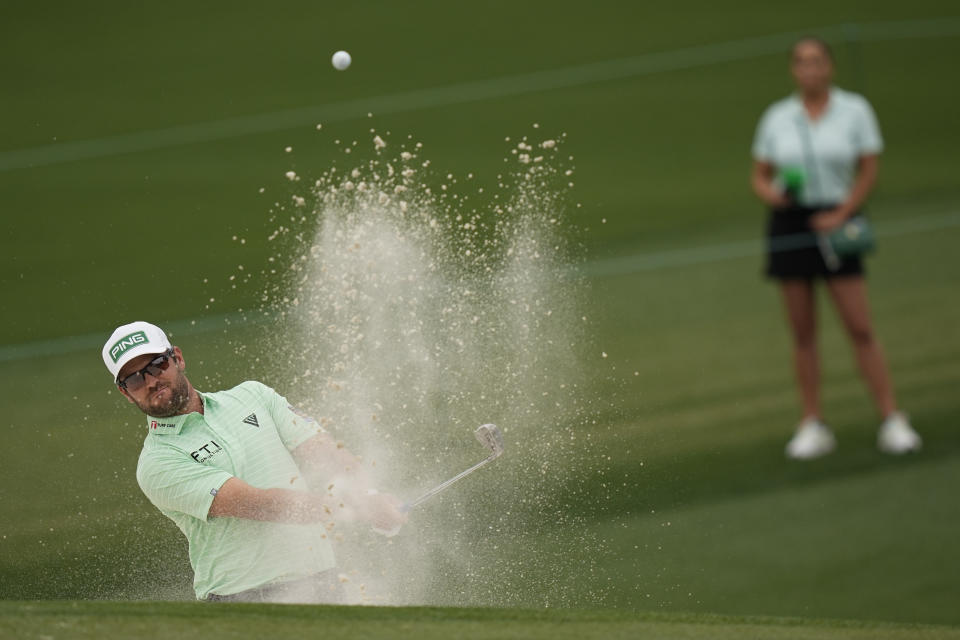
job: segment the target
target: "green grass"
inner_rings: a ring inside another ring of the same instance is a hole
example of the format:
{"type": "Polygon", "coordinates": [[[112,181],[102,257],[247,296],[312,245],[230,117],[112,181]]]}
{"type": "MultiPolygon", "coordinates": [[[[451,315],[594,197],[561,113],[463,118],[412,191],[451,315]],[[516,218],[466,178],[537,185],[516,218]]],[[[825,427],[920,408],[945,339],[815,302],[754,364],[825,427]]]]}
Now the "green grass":
{"type": "Polygon", "coordinates": [[[320,635],[330,639],[403,638],[536,639],[629,638],[738,640],[743,638],[853,640],[946,639],[960,637],[960,629],[955,627],[790,618],[613,612],[609,611],[496,609],[332,607],[281,605],[207,605],[196,603],[92,603],[88,602],[32,603],[0,603],[0,636],[28,640],[71,638],[76,639],[112,637],[161,638],[202,635],[211,639],[272,636],[297,637],[320,635]]]}
{"type": "MultiPolygon", "coordinates": [[[[208,608],[187,603],[69,603],[77,599],[190,599],[189,567],[180,533],[144,500],[133,477],[142,434],[138,416],[109,385],[93,338],[86,350],[0,362],[0,599],[33,603],[0,602],[0,636],[37,637],[267,632],[379,635],[714,637],[955,637],[955,627],[912,627],[900,623],[960,624],[957,531],[960,324],[960,229],[952,227],[883,238],[868,267],[875,322],[891,364],[901,403],[925,437],[924,452],[901,460],[882,456],[873,447],[877,421],[828,301],[821,297],[826,412],[840,439],[840,450],[828,459],[804,465],[784,461],[781,448],[798,416],[786,333],[775,289],[759,277],[760,258],[746,257],[589,277],[587,357],[579,364],[592,418],[583,458],[556,479],[549,500],[581,518],[576,534],[546,518],[535,531],[517,533],[503,555],[529,569],[524,575],[483,573],[437,585],[436,602],[472,602],[617,608],[616,612],[255,607],[208,608]],[[590,542],[555,566],[536,560],[575,548],[580,535],[590,542]],[[734,618],[707,614],[792,616],[787,618],[734,618]]],[[[493,185],[509,150],[504,136],[565,132],[576,169],[570,214],[588,261],[757,239],[763,213],[747,189],[750,138],[762,107],[789,91],[782,54],[464,104],[330,122],[320,134],[308,127],[0,173],[0,284],[6,304],[0,318],[0,347],[99,333],[136,316],[162,323],[209,319],[256,303],[270,255],[268,208],[290,194],[282,173],[292,167],[307,177],[343,160],[331,140],[367,140],[369,127],[421,140],[437,172],[476,173],[477,185],[493,185]],[[231,290],[228,277],[240,263],[255,275],[251,284],[231,290]]],[[[126,3],[101,4],[96,14],[68,3],[6,7],[1,25],[0,152],[339,102],[833,24],[942,17],[940,2],[839,3],[643,6],[609,1],[590,5],[550,2],[397,5],[364,1],[333,10],[304,2],[278,10],[172,3],[147,18],[126,3]],[[329,53],[340,47],[354,53],[354,67],[340,75],[328,68],[329,53]]],[[[960,144],[954,62],[960,54],[960,37],[947,35],[837,45],[840,85],[864,91],[878,111],[887,146],[870,210],[881,229],[916,217],[960,210],[954,151],[960,144]]],[[[258,326],[188,329],[175,336],[189,357],[191,379],[205,390],[257,376],[289,393],[283,374],[270,378],[258,326]],[[236,342],[249,344],[247,360],[232,354],[236,342]]]]}

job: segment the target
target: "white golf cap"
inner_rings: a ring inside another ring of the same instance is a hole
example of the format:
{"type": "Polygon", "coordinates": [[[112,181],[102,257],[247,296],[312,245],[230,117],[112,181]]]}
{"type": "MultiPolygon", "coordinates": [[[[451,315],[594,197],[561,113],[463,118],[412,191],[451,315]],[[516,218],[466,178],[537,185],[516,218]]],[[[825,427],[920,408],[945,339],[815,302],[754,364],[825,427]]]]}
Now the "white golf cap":
{"type": "Polygon", "coordinates": [[[163,330],[152,324],[142,321],[138,321],[117,327],[103,347],[102,354],[103,360],[115,381],[124,365],[132,359],[145,354],[160,354],[172,348],[171,344],[163,330]]]}

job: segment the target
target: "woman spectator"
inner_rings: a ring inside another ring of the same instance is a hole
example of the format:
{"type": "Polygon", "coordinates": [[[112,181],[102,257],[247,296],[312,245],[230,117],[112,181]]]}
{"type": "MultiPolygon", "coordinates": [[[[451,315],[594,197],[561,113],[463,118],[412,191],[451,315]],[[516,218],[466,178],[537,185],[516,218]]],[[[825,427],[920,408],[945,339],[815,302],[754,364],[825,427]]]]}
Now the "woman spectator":
{"type": "Polygon", "coordinates": [[[839,228],[859,212],[875,182],[882,141],[873,110],[864,97],[832,86],[834,59],[827,43],[812,37],[798,41],[791,51],[791,70],[798,92],[769,106],[759,123],[753,146],[752,190],[771,209],[768,227],[767,274],[779,283],[793,340],[795,370],[803,407],[803,418],[785,450],[788,457],[809,460],[832,452],[836,445],[835,437],[823,420],[820,403],[820,374],[816,335],[815,281],[821,278],[853,344],[859,368],[867,382],[882,420],[876,443],[883,452],[899,454],[919,449],[922,441],[902,412],[898,411],[887,365],[872,327],[861,255],[837,256],[817,239],[839,228]]]}

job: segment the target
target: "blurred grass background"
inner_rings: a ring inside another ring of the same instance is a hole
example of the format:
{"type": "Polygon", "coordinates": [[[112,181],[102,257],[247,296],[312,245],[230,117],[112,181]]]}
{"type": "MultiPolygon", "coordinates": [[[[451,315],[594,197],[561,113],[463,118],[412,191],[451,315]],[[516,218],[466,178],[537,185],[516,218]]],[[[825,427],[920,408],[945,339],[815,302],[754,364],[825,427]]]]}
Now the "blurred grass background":
{"type": "Polygon", "coordinates": [[[260,375],[256,365],[233,358],[226,341],[247,339],[256,358],[255,328],[222,329],[218,316],[254,306],[272,250],[268,208],[290,194],[283,172],[292,168],[309,177],[343,157],[330,140],[368,140],[370,127],[421,140],[434,167],[494,185],[508,148],[503,137],[527,134],[535,121],[546,134],[565,133],[577,167],[571,212],[590,267],[618,257],[624,266],[591,276],[590,303],[596,341],[611,357],[584,364],[601,412],[595,435],[609,453],[608,476],[569,503],[589,517],[604,543],[596,575],[568,577],[591,604],[600,584],[605,605],[630,608],[958,623],[958,439],[960,228],[950,222],[960,207],[956,67],[960,46],[960,20],[944,2],[802,3],[743,2],[731,7],[696,0],[652,7],[617,2],[355,3],[333,7],[315,3],[241,4],[17,3],[0,7],[0,167],[0,284],[5,302],[0,324],[4,448],[0,462],[0,599],[189,597],[189,569],[180,535],[141,496],[133,474],[142,436],[139,417],[110,387],[98,355],[102,341],[116,323],[139,317],[169,326],[191,359],[192,379],[203,389],[260,375]],[[891,362],[901,401],[925,439],[924,453],[901,460],[881,456],[872,445],[877,421],[832,314],[824,304],[825,404],[842,446],[830,459],[799,466],[782,460],[782,447],[797,417],[787,338],[775,289],[761,280],[758,255],[640,270],[644,255],[758,239],[763,212],[748,190],[749,145],[761,110],[791,90],[785,62],[791,32],[825,33],[837,49],[838,85],[865,93],[877,110],[887,146],[870,209],[881,230],[919,218],[940,220],[935,229],[887,237],[869,264],[875,321],[891,362]],[[685,68],[391,113],[395,94],[501,78],[595,63],[771,36],[769,51],[723,62],[705,54],[685,68]],[[318,131],[310,124],[166,147],[180,127],[259,115],[282,124],[287,110],[361,101],[385,108],[346,110],[318,131]],[[107,151],[145,131],[154,149],[42,164],[25,158],[58,159],[72,143],[99,139],[107,151]],[[328,56],[340,47],[351,51],[355,64],[346,74],[332,71],[328,56]],[[255,274],[252,283],[231,290],[228,278],[240,263],[255,274]],[[69,352],[44,356],[44,346],[75,345],[69,352]]]}

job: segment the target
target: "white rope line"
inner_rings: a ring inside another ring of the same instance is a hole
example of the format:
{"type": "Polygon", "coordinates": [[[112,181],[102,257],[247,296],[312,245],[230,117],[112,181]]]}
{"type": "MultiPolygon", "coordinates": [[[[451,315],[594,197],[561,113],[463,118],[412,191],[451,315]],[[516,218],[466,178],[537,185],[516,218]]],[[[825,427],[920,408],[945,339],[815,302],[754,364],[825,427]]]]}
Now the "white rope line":
{"type": "MultiPolygon", "coordinates": [[[[754,240],[692,247],[591,261],[575,269],[575,273],[592,277],[607,277],[654,271],[760,255],[764,249],[762,240],[754,240]]],[[[0,346],[0,363],[86,351],[94,357],[109,335],[110,327],[101,332],[34,341],[26,343],[0,346]]],[[[198,319],[164,322],[164,328],[174,340],[179,336],[200,334],[232,327],[243,327],[268,320],[261,312],[252,311],[211,316],[198,319]]],[[[935,232],[960,226],[960,212],[923,216],[909,219],[881,222],[875,232],[880,237],[895,237],[914,233],[935,232]]]]}

